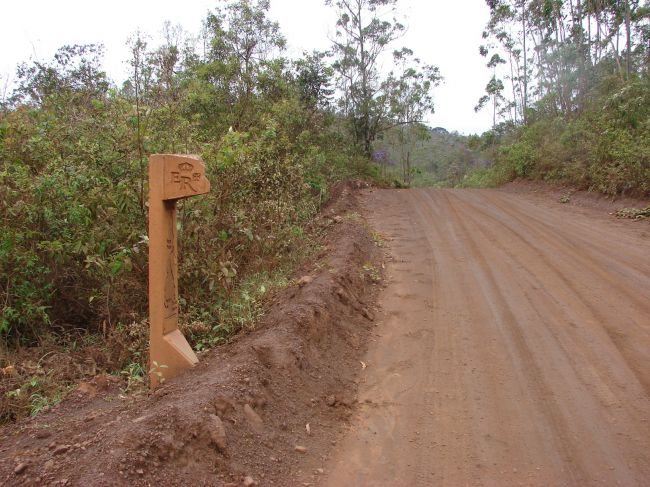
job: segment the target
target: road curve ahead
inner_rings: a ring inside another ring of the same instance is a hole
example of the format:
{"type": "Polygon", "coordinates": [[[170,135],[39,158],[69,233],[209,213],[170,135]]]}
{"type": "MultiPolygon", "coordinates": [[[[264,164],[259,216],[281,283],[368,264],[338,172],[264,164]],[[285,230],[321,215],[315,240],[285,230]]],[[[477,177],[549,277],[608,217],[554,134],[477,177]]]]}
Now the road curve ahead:
{"type": "Polygon", "coordinates": [[[617,486],[650,486],[650,241],[643,233],[613,222],[576,213],[571,208],[539,204],[524,196],[492,190],[374,190],[366,195],[366,210],[371,223],[385,238],[393,256],[388,266],[388,286],[382,294],[383,317],[366,358],[361,386],[360,411],[328,466],[324,485],[335,486],[617,486]]]}

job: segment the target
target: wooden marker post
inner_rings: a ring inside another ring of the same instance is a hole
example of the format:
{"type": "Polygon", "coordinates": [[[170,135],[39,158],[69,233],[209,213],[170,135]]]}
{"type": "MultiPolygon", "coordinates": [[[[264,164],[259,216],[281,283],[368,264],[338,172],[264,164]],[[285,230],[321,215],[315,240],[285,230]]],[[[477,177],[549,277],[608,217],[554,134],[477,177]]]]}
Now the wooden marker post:
{"type": "Polygon", "coordinates": [[[149,305],[150,327],[150,380],[151,388],[158,386],[163,378],[168,379],[195,365],[198,359],[178,327],[178,298],[176,204],[177,200],[209,192],[210,184],[205,175],[205,165],[198,157],[185,155],[157,154],[150,156],[149,171],[149,305]]]}

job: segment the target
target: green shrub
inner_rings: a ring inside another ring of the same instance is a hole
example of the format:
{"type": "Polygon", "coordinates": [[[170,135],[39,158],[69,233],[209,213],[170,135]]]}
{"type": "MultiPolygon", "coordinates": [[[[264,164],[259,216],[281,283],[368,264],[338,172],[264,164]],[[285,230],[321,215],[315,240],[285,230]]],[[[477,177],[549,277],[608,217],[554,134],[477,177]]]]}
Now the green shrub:
{"type": "MultiPolygon", "coordinates": [[[[609,195],[624,194],[642,196],[650,194],[650,92],[650,83],[646,80],[632,80],[626,83],[607,78],[593,90],[593,96],[582,112],[571,117],[543,116],[539,113],[529,125],[521,127],[496,141],[496,151],[492,154],[493,164],[490,169],[477,171],[466,178],[463,184],[478,185],[498,184],[519,177],[560,181],[585,189],[592,189],[609,195]]],[[[486,135],[494,141],[494,133],[486,135]]]]}

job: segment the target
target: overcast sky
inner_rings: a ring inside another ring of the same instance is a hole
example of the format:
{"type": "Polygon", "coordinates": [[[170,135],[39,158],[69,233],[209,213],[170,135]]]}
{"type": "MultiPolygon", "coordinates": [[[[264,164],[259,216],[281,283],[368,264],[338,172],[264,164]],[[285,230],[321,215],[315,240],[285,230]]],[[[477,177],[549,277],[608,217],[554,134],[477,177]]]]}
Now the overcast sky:
{"type": "MultiPolygon", "coordinates": [[[[70,44],[103,43],[106,48],[104,67],[111,78],[120,84],[126,76],[126,61],[129,56],[125,41],[137,28],[155,38],[166,20],[182,25],[185,30],[192,33],[199,32],[202,20],[210,9],[219,4],[218,0],[114,0],[107,2],[88,0],[22,0],[3,3],[3,16],[0,22],[0,76],[3,81],[14,76],[16,64],[31,58],[48,61],[59,46],[70,44]]],[[[486,111],[476,114],[473,109],[491,75],[478,53],[482,30],[488,20],[488,9],[484,0],[399,0],[399,10],[408,28],[407,34],[396,42],[395,47],[408,46],[425,62],[437,65],[446,81],[435,91],[436,113],[428,118],[429,124],[465,133],[479,133],[491,127],[490,114],[486,111]]],[[[335,19],[332,9],[324,5],[324,0],[271,0],[271,18],[278,21],[288,41],[290,55],[299,55],[303,50],[326,49],[329,45],[328,37],[333,34],[335,19]]]]}

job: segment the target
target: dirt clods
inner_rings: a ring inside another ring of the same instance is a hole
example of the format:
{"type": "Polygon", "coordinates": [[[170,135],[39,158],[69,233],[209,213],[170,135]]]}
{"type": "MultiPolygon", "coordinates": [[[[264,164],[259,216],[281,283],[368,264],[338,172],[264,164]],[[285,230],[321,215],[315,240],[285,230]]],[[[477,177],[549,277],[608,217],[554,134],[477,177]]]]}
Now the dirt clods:
{"type": "Polygon", "coordinates": [[[218,416],[211,414],[208,418],[206,426],[209,432],[211,439],[213,443],[221,452],[225,452],[227,447],[227,437],[225,428],[222,421],[218,416]]]}
{"type": "Polygon", "coordinates": [[[243,409],[246,418],[249,424],[254,431],[259,434],[263,433],[264,427],[264,423],[260,416],[257,414],[249,404],[245,404],[243,409]]]}
{"type": "Polygon", "coordinates": [[[70,448],[70,446],[68,445],[60,445],[56,447],[55,447],[53,451],[52,452],[53,455],[60,455],[66,453],[70,448]]]}
{"type": "Polygon", "coordinates": [[[302,277],[298,280],[298,283],[299,287],[303,287],[313,281],[313,277],[307,275],[302,277]]]}

